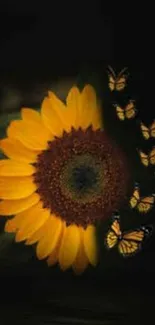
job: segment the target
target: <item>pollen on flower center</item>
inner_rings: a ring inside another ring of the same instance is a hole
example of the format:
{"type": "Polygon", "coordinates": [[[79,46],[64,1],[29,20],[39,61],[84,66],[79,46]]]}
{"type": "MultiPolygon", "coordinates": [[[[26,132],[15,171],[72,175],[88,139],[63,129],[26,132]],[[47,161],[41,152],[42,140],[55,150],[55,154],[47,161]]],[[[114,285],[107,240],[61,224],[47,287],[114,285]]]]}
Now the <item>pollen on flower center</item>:
{"type": "Polygon", "coordinates": [[[97,174],[93,168],[83,166],[79,166],[79,167],[73,169],[72,172],[71,177],[71,181],[74,188],[75,186],[75,190],[81,194],[86,192],[92,189],[93,187],[94,184],[95,186],[97,179],[97,174]]]}
{"type": "Polygon", "coordinates": [[[89,154],[83,154],[79,155],[73,155],[73,158],[65,164],[60,177],[62,192],[66,197],[70,197],[73,200],[81,202],[85,202],[97,201],[98,197],[103,190],[104,184],[103,177],[104,179],[104,166],[103,162],[100,162],[98,158],[89,154]]]}
{"type": "Polygon", "coordinates": [[[94,169],[93,171],[93,168],[83,166],[79,166],[81,167],[74,168],[72,172],[72,178],[73,184],[75,184],[77,190],[80,192],[80,191],[84,191],[84,192],[88,189],[93,187],[93,183],[94,185],[96,182],[96,174],[94,169]]]}
{"type": "Polygon", "coordinates": [[[38,188],[38,192],[43,202],[44,207],[49,208],[51,212],[65,220],[67,224],[76,224],[85,227],[89,224],[93,224],[97,221],[109,217],[114,210],[118,208],[120,204],[126,195],[128,184],[128,175],[127,168],[124,157],[118,148],[113,144],[104,131],[98,130],[95,131],[90,127],[85,130],[80,129],[76,130],[72,128],[70,133],[65,132],[61,138],[56,137],[53,141],[49,142],[49,147],[38,156],[38,160],[36,164],[36,174],[33,176],[38,188]]]}

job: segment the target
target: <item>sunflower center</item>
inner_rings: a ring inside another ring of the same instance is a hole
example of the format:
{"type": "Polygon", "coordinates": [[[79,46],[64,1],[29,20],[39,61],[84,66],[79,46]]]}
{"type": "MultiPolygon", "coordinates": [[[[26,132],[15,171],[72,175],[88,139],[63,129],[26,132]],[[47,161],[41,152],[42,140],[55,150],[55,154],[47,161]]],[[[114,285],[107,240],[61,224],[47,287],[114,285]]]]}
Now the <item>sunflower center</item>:
{"type": "Polygon", "coordinates": [[[122,153],[112,142],[108,137],[105,132],[100,130],[95,131],[90,127],[85,130],[80,129],[76,130],[72,128],[70,133],[65,132],[61,138],[57,138],[49,143],[48,149],[43,152],[38,156],[38,160],[36,164],[36,173],[34,176],[34,180],[38,187],[38,192],[45,208],[50,209],[51,213],[61,217],[68,224],[76,224],[85,227],[89,224],[93,224],[97,221],[111,216],[112,212],[117,209],[125,198],[128,186],[128,173],[125,159],[122,153]]]}
{"type": "Polygon", "coordinates": [[[86,193],[88,190],[93,188],[94,184],[96,184],[97,179],[97,175],[96,171],[92,168],[88,166],[87,167],[83,165],[73,169],[71,178],[71,182],[74,189],[75,186],[75,190],[80,193],[86,193]]]}
{"type": "Polygon", "coordinates": [[[103,163],[99,162],[99,161],[94,155],[94,157],[89,154],[85,154],[81,155],[75,155],[64,167],[60,178],[61,180],[61,186],[63,194],[69,197],[76,201],[87,202],[97,199],[97,193],[101,192],[103,188],[104,183],[103,182],[103,163]]]}
{"type": "Polygon", "coordinates": [[[72,172],[72,176],[71,180],[74,187],[74,183],[75,185],[76,190],[80,192],[85,192],[90,188],[92,188],[94,183],[96,183],[96,173],[93,169],[93,168],[88,167],[84,166],[79,166],[81,167],[74,168],[72,172]]]}

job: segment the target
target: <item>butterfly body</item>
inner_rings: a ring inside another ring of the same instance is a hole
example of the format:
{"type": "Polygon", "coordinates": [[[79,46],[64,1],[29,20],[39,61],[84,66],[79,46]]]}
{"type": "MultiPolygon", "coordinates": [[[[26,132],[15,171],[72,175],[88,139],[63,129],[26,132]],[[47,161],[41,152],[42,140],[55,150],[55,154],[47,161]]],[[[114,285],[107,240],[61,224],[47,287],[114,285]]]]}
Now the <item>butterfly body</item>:
{"type": "Polygon", "coordinates": [[[117,247],[118,251],[123,257],[127,257],[135,255],[141,249],[144,239],[150,235],[152,229],[148,227],[143,226],[138,229],[133,230],[125,232],[122,232],[120,226],[120,217],[116,216],[114,216],[113,221],[111,227],[106,236],[105,240],[105,244],[108,250],[117,247]]]}
{"type": "Polygon", "coordinates": [[[145,140],[147,140],[151,138],[155,138],[155,119],[152,124],[148,127],[141,122],[140,125],[141,131],[143,136],[145,140]]]}
{"type": "Polygon", "coordinates": [[[136,185],[134,189],[134,191],[131,197],[129,202],[130,206],[133,210],[135,207],[138,211],[138,212],[146,214],[147,213],[153,208],[155,201],[155,194],[153,194],[149,196],[144,197],[140,197],[140,195],[139,186],[136,185]]]}
{"type": "Polygon", "coordinates": [[[130,100],[126,106],[124,108],[118,105],[119,104],[114,104],[114,106],[116,110],[117,117],[122,121],[124,121],[126,119],[133,119],[136,115],[137,111],[135,107],[135,102],[134,100],[130,100]]]}
{"type": "Polygon", "coordinates": [[[124,73],[127,68],[122,69],[117,76],[115,72],[109,65],[108,78],[109,76],[109,81],[108,86],[109,84],[109,89],[112,91],[116,90],[117,91],[121,91],[125,88],[127,79],[127,74],[124,74],[124,73]]]}
{"type": "Polygon", "coordinates": [[[123,237],[121,233],[119,236],[118,234],[118,241],[121,241],[123,237]]]}

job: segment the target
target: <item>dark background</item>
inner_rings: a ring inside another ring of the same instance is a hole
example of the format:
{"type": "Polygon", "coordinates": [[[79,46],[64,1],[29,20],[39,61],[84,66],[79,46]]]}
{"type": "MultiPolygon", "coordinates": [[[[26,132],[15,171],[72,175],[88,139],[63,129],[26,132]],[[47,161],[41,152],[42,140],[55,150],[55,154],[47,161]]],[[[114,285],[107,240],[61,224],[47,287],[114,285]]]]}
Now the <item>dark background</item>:
{"type": "MultiPolygon", "coordinates": [[[[154,72],[153,45],[153,21],[151,15],[151,8],[144,7],[136,8],[126,3],[118,7],[112,3],[103,5],[98,1],[87,2],[57,3],[45,1],[40,3],[35,2],[0,1],[0,104],[1,118],[4,123],[8,115],[19,110],[21,106],[39,107],[41,101],[49,87],[64,99],[70,86],[77,80],[89,81],[97,85],[99,94],[103,97],[105,104],[105,110],[109,111],[109,95],[105,90],[104,85],[106,85],[105,73],[108,64],[119,70],[124,66],[128,66],[130,73],[133,77],[132,86],[129,90],[130,94],[137,99],[139,111],[139,117],[149,124],[154,116],[154,83],[152,79],[154,72]],[[104,90],[102,95],[102,85],[104,90]]],[[[80,278],[76,278],[70,271],[64,274],[56,268],[47,269],[45,262],[38,262],[32,249],[25,248],[21,245],[13,245],[2,256],[0,263],[0,321],[2,325],[15,321],[20,324],[114,324],[147,324],[154,315],[154,286],[155,267],[154,263],[155,241],[153,237],[144,252],[131,261],[123,261],[113,254],[110,258],[105,255],[105,266],[103,257],[100,267],[95,270],[90,270],[80,278]]],[[[130,138],[127,132],[125,138],[129,149],[139,141],[138,135],[130,138]]],[[[111,132],[114,132],[115,119],[109,121],[111,132]]],[[[151,189],[153,189],[154,181],[149,174],[148,184],[151,178],[151,189]]],[[[149,220],[153,221],[153,211],[149,220]]],[[[130,135],[134,133],[130,129],[130,135]]],[[[142,222],[139,217],[138,222],[142,222]]]]}

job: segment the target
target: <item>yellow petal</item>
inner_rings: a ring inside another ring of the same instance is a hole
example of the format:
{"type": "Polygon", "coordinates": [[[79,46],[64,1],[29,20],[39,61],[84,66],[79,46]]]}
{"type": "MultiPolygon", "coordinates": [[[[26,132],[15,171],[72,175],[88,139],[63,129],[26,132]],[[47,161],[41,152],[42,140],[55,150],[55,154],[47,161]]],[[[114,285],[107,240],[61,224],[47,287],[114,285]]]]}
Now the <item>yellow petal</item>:
{"type": "Polygon", "coordinates": [[[52,266],[58,262],[59,248],[59,246],[57,245],[48,258],[47,261],[48,266],[52,266]]]}
{"type": "Polygon", "coordinates": [[[33,232],[28,238],[25,244],[27,245],[31,245],[37,242],[38,241],[45,235],[48,228],[49,221],[50,215],[49,217],[46,221],[38,230],[33,232]]]}
{"type": "Polygon", "coordinates": [[[89,225],[85,231],[84,232],[84,246],[85,252],[88,258],[90,263],[94,266],[96,266],[98,259],[98,250],[97,245],[96,230],[95,226],[89,225]]]}
{"type": "Polygon", "coordinates": [[[42,237],[38,243],[36,251],[38,259],[43,259],[47,257],[55,248],[57,244],[61,233],[62,227],[62,223],[61,219],[53,216],[50,217],[48,221],[48,226],[46,232],[43,237],[42,237]]]}
{"type": "Polygon", "coordinates": [[[75,128],[79,127],[78,118],[78,113],[80,109],[81,102],[80,101],[80,96],[81,96],[78,88],[74,86],[75,87],[72,87],[68,94],[66,101],[67,107],[68,120],[69,120],[71,125],[75,128]]]}
{"type": "Polygon", "coordinates": [[[49,98],[46,97],[43,101],[41,109],[41,113],[43,121],[46,127],[50,130],[52,134],[58,136],[62,136],[63,130],[65,130],[65,125],[63,116],[64,112],[66,109],[65,105],[53,94],[54,95],[49,98]],[[60,118],[60,114],[62,115],[62,119],[60,118]]]}
{"type": "Polygon", "coordinates": [[[96,94],[94,88],[90,85],[86,85],[83,90],[81,94],[81,102],[79,114],[78,119],[79,126],[80,126],[85,129],[91,125],[93,125],[93,129],[97,129],[102,127],[101,109],[100,108],[99,104],[97,102],[96,94]]]}
{"type": "Polygon", "coordinates": [[[23,108],[22,107],[21,112],[22,119],[29,121],[33,121],[36,122],[41,123],[41,117],[39,113],[39,112],[36,111],[36,110],[28,108],[23,108]]]}
{"type": "Polygon", "coordinates": [[[40,198],[38,194],[37,193],[33,193],[33,194],[27,197],[27,198],[16,200],[4,200],[0,202],[0,215],[9,216],[14,215],[25,210],[26,210],[32,206],[39,202],[40,198]]]}
{"type": "Polygon", "coordinates": [[[45,128],[43,124],[40,124],[36,122],[23,120],[16,120],[11,122],[7,130],[7,133],[8,137],[21,141],[23,145],[30,149],[35,150],[43,150],[47,148],[48,144],[47,142],[53,138],[49,131],[45,128]]]}
{"type": "Polygon", "coordinates": [[[73,263],[75,259],[79,248],[80,242],[80,234],[78,226],[74,225],[69,225],[71,226],[66,227],[62,240],[59,253],[59,263],[62,270],[65,270],[70,267],[73,263]]]}
{"type": "Polygon", "coordinates": [[[66,110],[66,107],[64,103],[56,96],[54,92],[50,91],[49,90],[48,95],[49,103],[51,107],[52,108],[57,111],[62,111],[62,112],[66,110]]]}
{"type": "Polygon", "coordinates": [[[2,159],[4,160],[0,160],[0,176],[31,176],[35,171],[35,167],[29,164],[18,162],[8,159],[2,159]]]}
{"type": "Polygon", "coordinates": [[[25,163],[33,163],[36,161],[37,157],[37,155],[41,152],[37,151],[31,150],[27,148],[19,141],[17,139],[5,138],[0,141],[0,148],[4,153],[5,155],[14,160],[17,161],[25,163]]]}
{"type": "Polygon", "coordinates": [[[15,233],[17,229],[16,223],[14,221],[14,217],[12,220],[8,220],[5,225],[5,229],[4,227],[5,232],[11,233],[15,233]]]}
{"type": "Polygon", "coordinates": [[[60,233],[59,238],[57,244],[53,250],[54,251],[50,252],[50,254],[47,260],[47,262],[48,266],[52,266],[58,262],[59,251],[61,243],[63,237],[63,233],[66,226],[64,221],[63,223],[62,221],[61,235],[60,233]]]}
{"type": "Polygon", "coordinates": [[[73,269],[76,274],[78,275],[82,274],[87,267],[89,263],[89,262],[84,249],[84,244],[83,240],[84,240],[83,234],[83,229],[80,229],[80,237],[81,237],[79,249],[75,260],[72,266],[73,269]]]}
{"type": "MultiPolygon", "coordinates": [[[[40,212],[42,207],[42,203],[40,202],[35,205],[35,206],[28,209],[20,213],[19,213],[14,217],[6,222],[5,227],[5,231],[8,232],[15,232],[22,229],[26,226],[30,224],[32,225],[34,232],[36,229],[36,227],[34,223],[32,223],[34,216],[33,218],[34,214],[36,217],[36,213],[40,212]]],[[[16,235],[18,240],[18,236],[16,235]]]]}
{"type": "Polygon", "coordinates": [[[16,216],[6,222],[5,227],[5,231],[8,232],[15,232],[19,229],[20,229],[21,226],[23,222],[23,217],[22,219],[21,214],[17,214],[16,216]]]}
{"type": "MultiPolygon", "coordinates": [[[[45,222],[43,226],[42,226],[29,237],[26,242],[26,245],[31,245],[35,243],[41,239],[41,238],[45,236],[46,232],[48,232],[49,224],[49,220],[50,218],[51,220],[51,216],[49,216],[49,219],[48,218],[46,222],[45,222]]],[[[64,228],[64,222],[62,222],[62,227],[61,234],[59,238],[57,246],[61,241],[61,239],[64,228]]],[[[52,254],[54,253],[49,253],[52,254]]]]}
{"type": "Polygon", "coordinates": [[[50,213],[51,212],[47,209],[42,208],[42,203],[40,202],[34,206],[25,211],[22,212],[18,214],[18,218],[20,218],[22,219],[22,223],[21,223],[15,239],[17,243],[24,240],[31,236],[34,232],[38,230],[47,220],[49,217],[50,213]]]}
{"type": "Polygon", "coordinates": [[[64,226],[64,222],[62,225],[61,235],[60,233],[59,239],[56,246],[50,254],[47,260],[47,262],[48,266],[52,266],[58,262],[59,252],[62,239],[63,235],[63,232],[65,227],[64,226]]]}
{"type": "Polygon", "coordinates": [[[33,179],[31,176],[27,176],[25,177],[13,177],[15,178],[9,177],[0,177],[0,198],[2,199],[6,199],[10,200],[13,199],[17,199],[24,198],[29,196],[36,191],[37,188],[36,183],[35,185],[33,179]]]}

